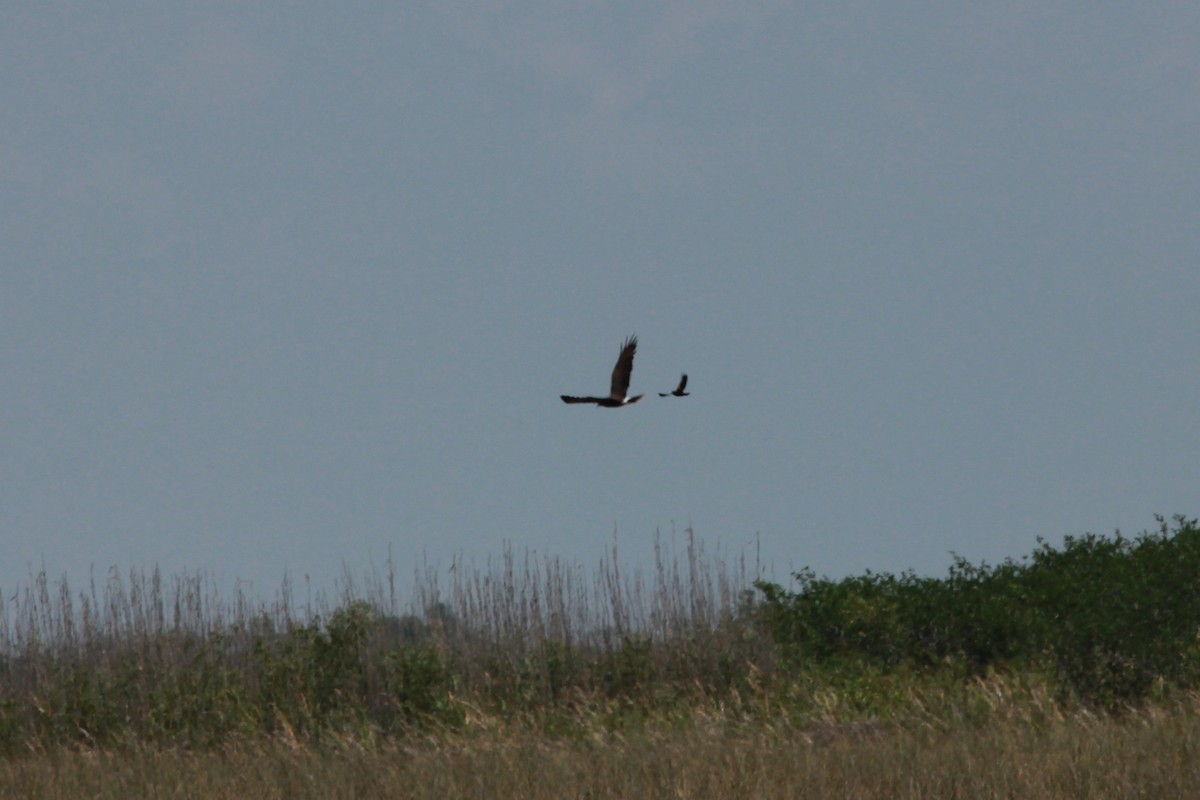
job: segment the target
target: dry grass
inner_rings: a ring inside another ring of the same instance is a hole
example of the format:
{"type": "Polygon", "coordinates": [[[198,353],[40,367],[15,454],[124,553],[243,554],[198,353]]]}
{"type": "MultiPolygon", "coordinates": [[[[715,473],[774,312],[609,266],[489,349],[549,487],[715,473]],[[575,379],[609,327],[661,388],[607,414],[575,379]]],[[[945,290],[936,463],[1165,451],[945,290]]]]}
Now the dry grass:
{"type": "Polygon", "coordinates": [[[529,732],[437,737],[415,745],[366,748],[347,742],[308,748],[284,741],[202,752],[138,749],[121,752],[61,752],[0,762],[0,798],[110,797],[301,798],[520,798],[524,800],[579,798],[750,798],[836,797],[873,798],[1024,798],[1155,798],[1200,796],[1200,717],[1185,707],[1113,718],[1082,713],[1040,729],[1016,722],[944,730],[855,726],[808,731],[758,722],[747,725],[695,720],[683,725],[650,725],[635,732],[560,739],[529,732]]]}
{"type": "Polygon", "coordinates": [[[268,739],[290,726],[303,738],[358,732],[369,738],[404,736],[415,723],[452,724],[458,719],[450,697],[507,711],[543,709],[554,715],[576,695],[627,698],[653,706],[692,694],[697,687],[726,692],[751,665],[760,670],[772,663],[770,637],[755,634],[740,617],[755,576],[743,556],[730,562],[707,552],[689,529],[682,538],[655,539],[655,560],[644,569],[624,570],[615,548],[592,570],[510,547],[481,567],[459,558],[448,572],[418,565],[408,603],[398,598],[396,565],[358,580],[346,573],[331,598],[286,580],[272,601],[264,601],[235,586],[231,599],[206,575],[163,576],[157,571],[109,572],[107,580],[92,578],[81,591],[40,571],[24,586],[0,592],[0,753],[80,746],[104,749],[132,742],[158,747],[218,746],[231,736],[262,735],[268,739]]]}

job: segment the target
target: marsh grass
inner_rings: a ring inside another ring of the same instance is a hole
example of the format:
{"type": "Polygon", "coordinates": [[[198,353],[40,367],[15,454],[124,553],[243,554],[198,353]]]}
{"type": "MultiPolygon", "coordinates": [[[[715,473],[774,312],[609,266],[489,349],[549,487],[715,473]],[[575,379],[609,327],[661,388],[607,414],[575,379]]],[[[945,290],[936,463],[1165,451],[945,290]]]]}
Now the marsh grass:
{"type": "Polygon", "coordinates": [[[114,571],[78,590],[38,572],[25,587],[0,593],[0,797],[373,797],[1054,797],[1198,796],[1197,635],[1200,630],[1200,529],[1180,517],[1176,528],[1132,539],[1086,537],[1035,552],[1032,562],[973,567],[958,559],[946,580],[868,574],[835,582],[800,573],[796,591],[765,583],[756,559],[708,552],[691,532],[656,540],[652,564],[630,572],[615,547],[591,570],[510,547],[480,566],[457,558],[445,571],[418,564],[408,599],[399,598],[397,565],[359,578],[344,574],[331,599],[285,581],[275,596],[262,601],[240,587],[225,595],[207,576],[114,571]]]}
{"type": "Polygon", "coordinates": [[[69,750],[0,762],[0,797],[421,798],[479,797],[509,799],[693,797],[714,798],[789,798],[800,797],[1022,799],[1192,797],[1200,790],[1200,721],[1192,709],[1179,708],[1119,717],[1080,712],[1039,729],[1014,721],[998,721],[969,735],[921,727],[873,727],[827,732],[824,736],[761,723],[728,725],[698,718],[686,726],[654,724],[632,732],[563,739],[518,730],[496,735],[457,735],[368,748],[350,740],[303,746],[278,740],[198,752],[177,749],[69,750]]]}
{"type": "Polygon", "coordinates": [[[568,729],[572,710],[619,698],[632,715],[707,694],[726,693],[769,660],[773,645],[745,624],[752,582],[758,577],[743,556],[732,562],[712,557],[688,530],[681,541],[659,538],[651,570],[624,572],[615,546],[593,571],[507,547],[499,558],[479,566],[458,558],[444,573],[424,564],[415,571],[413,596],[406,604],[398,598],[396,565],[358,580],[345,574],[332,601],[306,591],[303,603],[288,580],[270,601],[257,600],[238,587],[226,598],[203,573],[166,578],[157,571],[110,572],[104,582],[92,578],[81,592],[40,572],[0,605],[0,748],[7,752],[63,746],[109,747],[138,743],[209,748],[233,738],[286,735],[305,739],[348,734],[370,741],[427,727],[454,728],[479,715],[534,716],[568,729]]]}

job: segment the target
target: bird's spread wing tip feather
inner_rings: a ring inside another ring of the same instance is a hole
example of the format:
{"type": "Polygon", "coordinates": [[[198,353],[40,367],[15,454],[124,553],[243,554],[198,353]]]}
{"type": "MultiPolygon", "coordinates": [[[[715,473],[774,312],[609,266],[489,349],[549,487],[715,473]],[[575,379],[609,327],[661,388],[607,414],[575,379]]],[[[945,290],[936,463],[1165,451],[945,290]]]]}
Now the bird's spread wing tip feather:
{"type": "Polygon", "coordinates": [[[613,369],[611,379],[610,396],[614,401],[621,402],[627,397],[637,344],[637,335],[632,335],[625,341],[616,364],[613,369]]]}

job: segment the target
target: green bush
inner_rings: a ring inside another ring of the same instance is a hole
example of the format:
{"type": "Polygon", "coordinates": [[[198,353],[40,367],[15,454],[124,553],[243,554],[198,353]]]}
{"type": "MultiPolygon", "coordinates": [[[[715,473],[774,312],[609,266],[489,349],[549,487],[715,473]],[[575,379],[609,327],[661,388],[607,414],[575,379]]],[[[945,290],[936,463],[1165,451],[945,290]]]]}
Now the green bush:
{"type": "Polygon", "coordinates": [[[392,699],[397,716],[402,723],[411,724],[449,711],[451,678],[447,669],[436,649],[426,645],[415,645],[392,650],[386,657],[388,696],[392,699]]]}
{"type": "Polygon", "coordinates": [[[1178,519],[1176,530],[1170,531],[1164,521],[1159,532],[1144,534],[1131,541],[1118,535],[1110,540],[1096,536],[1068,537],[1060,551],[1044,543],[1032,556],[1025,578],[1039,609],[1037,642],[1043,652],[1050,655],[1064,682],[1085,699],[1111,706],[1146,696],[1158,680],[1192,687],[1197,677],[1200,660],[1197,635],[1200,630],[1200,531],[1195,522],[1178,519]]]}
{"type": "Polygon", "coordinates": [[[1159,517],[1160,530],[1133,538],[1096,536],[1066,537],[1061,550],[1044,542],[1024,561],[974,566],[957,557],[945,579],[870,573],[835,581],[804,571],[795,575],[801,587],[792,593],[771,582],[756,584],[764,597],[759,619],[795,664],[826,664],[833,661],[887,668],[949,664],[978,674],[996,668],[1050,666],[1059,677],[1063,688],[1089,702],[1112,707],[1144,698],[1158,681],[1192,687],[1200,673],[1200,531],[1195,520],[1177,518],[1174,531],[1159,517]]]}

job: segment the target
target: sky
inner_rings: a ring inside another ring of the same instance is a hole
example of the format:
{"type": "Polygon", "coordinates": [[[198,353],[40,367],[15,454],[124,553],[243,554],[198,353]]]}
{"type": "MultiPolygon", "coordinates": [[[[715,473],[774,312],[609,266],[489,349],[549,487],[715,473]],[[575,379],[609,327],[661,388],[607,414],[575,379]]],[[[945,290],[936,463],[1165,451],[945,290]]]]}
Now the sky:
{"type": "Polygon", "coordinates": [[[391,561],[402,578],[417,564],[485,563],[507,548],[594,565],[617,544],[622,558],[645,566],[653,540],[692,532],[711,552],[750,559],[775,580],[805,566],[832,577],[869,571],[944,574],[954,556],[995,563],[1073,534],[1155,529],[1154,514],[1196,516],[1200,438],[1200,6],[1012,2],[996,4],[694,0],[683,2],[110,2],[7,3],[0,17],[0,584],[9,595],[38,571],[76,583],[130,568],[206,574],[271,592],[289,574],[322,586],[391,561]],[[648,398],[621,410],[562,404],[559,394],[604,394],[623,339],[640,337],[631,390],[648,398]],[[688,372],[691,397],[659,399],[688,372]]]}

